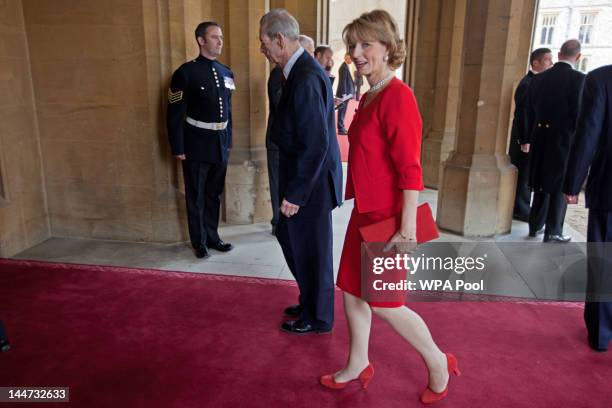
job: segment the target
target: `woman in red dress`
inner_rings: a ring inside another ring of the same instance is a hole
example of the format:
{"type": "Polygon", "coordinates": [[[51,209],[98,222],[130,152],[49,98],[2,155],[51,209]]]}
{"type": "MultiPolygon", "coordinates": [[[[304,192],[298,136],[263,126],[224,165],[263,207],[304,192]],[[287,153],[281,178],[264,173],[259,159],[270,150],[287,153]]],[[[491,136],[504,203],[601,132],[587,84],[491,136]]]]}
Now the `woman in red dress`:
{"type": "Polygon", "coordinates": [[[359,73],[367,78],[371,88],[361,99],[359,108],[348,131],[350,146],[349,151],[346,199],[355,198],[355,203],[346,234],[336,286],[343,290],[344,307],[349,328],[350,342],[348,361],[345,367],[336,373],[322,376],[320,380],[321,384],[332,389],[343,389],[351,380],[359,380],[365,389],[375,371],[368,358],[368,343],[373,312],[384,319],[409,343],[420,353],[429,371],[429,385],[421,397],[422,403],[431,403],[446,397],[450,373],[459,373],[456,358],[441,351],[433,340],[428,328],[420,316],[405,306],[404,302],[366,302],[361,295],[361,237],[358,228],[401,214],[401,226],[390,241],[398,245],[416,247],[416,213],[419,191],[423,189],[422,172],[420,161],[421,133],[422,124],[416,100],[410,88],[394,76],[394,72],[405,60],[405,44],[400,40],[396,22],[385,10],[374,10],[361,16],[345,27],[342,36],[359,73]]]}

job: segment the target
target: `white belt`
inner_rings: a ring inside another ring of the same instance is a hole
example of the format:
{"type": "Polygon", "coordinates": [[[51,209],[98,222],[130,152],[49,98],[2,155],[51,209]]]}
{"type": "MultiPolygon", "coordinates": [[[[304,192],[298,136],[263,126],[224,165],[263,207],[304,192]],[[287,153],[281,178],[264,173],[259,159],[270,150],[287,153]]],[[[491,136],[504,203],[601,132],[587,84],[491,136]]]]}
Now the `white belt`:
{"type": "Polygon", "coordinates": [[[196,127],[204,129],[213,130],[221,130],[226,129],[228,122],[228,121],[220,123],[211,123],[199,121],[187,116],[186,118],[186,122],[196,127]]]}

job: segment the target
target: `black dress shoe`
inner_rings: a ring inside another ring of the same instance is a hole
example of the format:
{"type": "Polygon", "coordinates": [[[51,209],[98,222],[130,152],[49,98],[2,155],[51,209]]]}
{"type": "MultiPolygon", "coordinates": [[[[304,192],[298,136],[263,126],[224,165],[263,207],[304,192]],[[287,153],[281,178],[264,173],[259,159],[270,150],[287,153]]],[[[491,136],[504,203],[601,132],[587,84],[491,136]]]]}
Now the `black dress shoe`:
{"type": "Polygon", "coordinates": [[[289,317],[300,317],[302,310],[302,306],[298,304],[299,305],[292,305],[284,309],[284,314],[289,317]]]}
{"type": "Polygon", "coordinates": [[[529,237],[535,237],[544,233],[544,227],[539,230],[535,232],[531,231],[529,233],[529,237]]]}
{"type": "Polygon", "coordinates": [[[227,252],[233,249],[233,245],[231,243],[227,243],[221,240],[217,241],[219,242],[214,243],[210,243],[209,242],[208,247],[216,250],[222,252],[227,252]]]}
{"type": "Polygon", "coordinates": [[[7,352],[10,350],[10,346],[8,342],[8,340],[0,340],[0,352],[7,352]]]}
{"type": "Polygon", "coordinates": [[[544,242],[561,243],[565,243],[570,242],[571,238],[570,236],[562,235],[545,235],[543,241],[544,242]]]}
{"type": "Polygon", "coordinates": [[[207,247],[203,245],[202,246],[195,248],[195,256],[200,259],[205,259],[210,257],[210,254],[207,247]]]}
{"type": "Polygon", "coordinates": [[[291,320],[284,322],[281,326],[281,330],[290,333],[298,335],[303,335],[315,333],[318,334],[324,334],[331,333],[331,329],[322,329],[316,328],[311,325],[303,320],[291,320]]]}

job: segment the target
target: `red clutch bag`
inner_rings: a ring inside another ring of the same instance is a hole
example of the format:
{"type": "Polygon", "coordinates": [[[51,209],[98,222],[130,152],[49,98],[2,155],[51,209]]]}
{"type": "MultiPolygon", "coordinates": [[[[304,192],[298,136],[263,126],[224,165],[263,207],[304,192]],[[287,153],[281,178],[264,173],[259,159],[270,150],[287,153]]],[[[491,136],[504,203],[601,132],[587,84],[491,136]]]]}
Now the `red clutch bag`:
{"type": "MultiPolygon", "coordinates": [[[[394,234],[398,231],[401,220],[401,214],[397,216],[389,218],[379,222],[360,228],[359,230],[362,237],[365,242],[370,242],[385,243],[389,241],[394,234]]],[[[417,243],[424,243],[439,238],[439,233],[430,207],[428,203],[422,203],[417,208],[417,243]]]]}

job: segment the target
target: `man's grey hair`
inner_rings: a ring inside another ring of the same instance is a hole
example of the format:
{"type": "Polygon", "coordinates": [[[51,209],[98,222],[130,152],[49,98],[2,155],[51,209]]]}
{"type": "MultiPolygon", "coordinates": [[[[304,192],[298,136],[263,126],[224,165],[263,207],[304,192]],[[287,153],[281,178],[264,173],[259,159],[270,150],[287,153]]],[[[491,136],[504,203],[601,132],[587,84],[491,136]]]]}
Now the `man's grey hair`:
{"type": "Polygon", "coordinates": [[[581,51],[581,44],[578,40],[574,39],[571,39],[564,42],[561,47],[560,52],[561,55],[572,58],[577,56],[581,51]]]}
{"type": "Polygon", "coordinates": [[[299,42],[301,46],[311,54],[315,53],[314,52],[315,46],[314,40],[310,37],[306,35],[300,34],[299,37],[299,42]]]}
{"type": "Polygon", "coordinates": [[[265,34],[271,39],[275,38],[277,34],[281,34],[288,39],[292,41],[298,40],[300,31],[299,24],[295,18],[285,9],[273,9],[260,18],[260,26],[265,34]]]}

